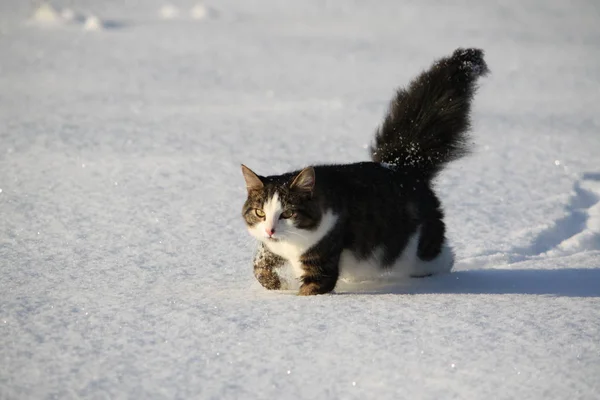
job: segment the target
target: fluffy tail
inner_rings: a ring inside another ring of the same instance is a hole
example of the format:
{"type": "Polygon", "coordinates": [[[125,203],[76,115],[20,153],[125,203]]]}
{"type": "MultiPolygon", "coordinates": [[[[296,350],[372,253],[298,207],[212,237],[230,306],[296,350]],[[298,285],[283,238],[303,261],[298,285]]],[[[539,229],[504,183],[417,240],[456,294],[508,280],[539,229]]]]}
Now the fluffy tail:
{"type": "Polygon", "coordinates": [[[449,162],[461,157],[469,152],[468,139],[468,131],[470,127],[470,114],[471,102],[477,88],[476,82],[478,77],[486,75],[489,71],[484,59],[484,52],[479,49],[463,49],[459,48],[450,56],[436,61],[429,70],[423,72],[411,82],[407,89],[400,88],[390,105],[388,114],[376,133],[375,142],[371,149],[371,159],[376,162],[382,162],[404,167],[416,168],[430,180],[449,162]]]}

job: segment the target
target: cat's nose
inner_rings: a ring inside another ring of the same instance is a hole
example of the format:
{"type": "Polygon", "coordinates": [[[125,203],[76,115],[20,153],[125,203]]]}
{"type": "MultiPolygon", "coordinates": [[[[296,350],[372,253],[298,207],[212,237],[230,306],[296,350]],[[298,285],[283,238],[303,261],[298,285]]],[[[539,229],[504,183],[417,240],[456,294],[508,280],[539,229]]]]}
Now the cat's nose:
{"type": "Polygon", "coordinates": [[[270,238],[275,232],[274,228],[265,228],[265,231],[270,238]]]}

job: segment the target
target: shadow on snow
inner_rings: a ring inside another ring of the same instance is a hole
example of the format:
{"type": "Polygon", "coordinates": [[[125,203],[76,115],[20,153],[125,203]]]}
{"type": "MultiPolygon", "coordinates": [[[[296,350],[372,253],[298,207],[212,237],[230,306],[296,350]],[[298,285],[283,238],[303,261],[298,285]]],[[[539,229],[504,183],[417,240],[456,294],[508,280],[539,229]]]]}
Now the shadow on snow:
{"type": "Polygon", "coordinates": [[[393,282],[378,282],[359,284],[343,284],[335,291],[339,294],[512,294],[561,296],[568,297],[600,297],[600,269],[573,268],[573,269],[496,269],[458,271],[444,275],[393,282]]]}

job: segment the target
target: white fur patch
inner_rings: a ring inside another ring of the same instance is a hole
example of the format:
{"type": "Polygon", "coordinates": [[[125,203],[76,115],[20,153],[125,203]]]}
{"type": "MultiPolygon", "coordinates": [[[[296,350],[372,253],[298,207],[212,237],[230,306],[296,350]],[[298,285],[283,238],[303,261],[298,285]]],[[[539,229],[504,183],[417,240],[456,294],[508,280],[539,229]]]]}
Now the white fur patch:
{"type": "Polygon", "coordinates": [[[283,211],[282,205],[279,200],[279,196],[276,191],[272,198],[268,199],[265,203],[263,207],[263,211],[265,212],[265,220],[263,223],[263,236],[268,237],[265,230],[275,228],[275,235],[277,235],[277,223],[281,214],[283,211]]]}
{"type": "Polygon", "coordinates": [[[447,272],[451,271],[454,261],[454,256],[452,251],[446,242],[443,244],[441,253],[434,259],[430,261],[423,261],[417,256],[417,252],[420,234],[419,229],[410,239],[402,254],[396,260],[392,266],[382,269],[382,249],[377,249],[371,256],[366,259],[360,260],[356,258],[352,252],[348,250],[344,250],[341,255],[340,262],[340,280],[349,283],[361,282],[377,280],[384,278],[405,278],[411,276],[424,276],[447,272]]]}

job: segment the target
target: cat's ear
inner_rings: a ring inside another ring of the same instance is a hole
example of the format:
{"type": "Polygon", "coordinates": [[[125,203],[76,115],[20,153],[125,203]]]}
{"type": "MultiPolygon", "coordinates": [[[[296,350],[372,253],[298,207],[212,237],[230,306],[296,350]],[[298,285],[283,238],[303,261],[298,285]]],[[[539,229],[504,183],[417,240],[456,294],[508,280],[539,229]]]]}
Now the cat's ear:
{"type": "Polygon", "coordinates": [[[315,182],[315,171],[313,167],[307,167],[300,172],[295,178],[289,187],[293,190],[308,192],[312,192],[314,188],[315,182]]]}
{"type": "Polygon", "coordinates": [[[246,187],[248,191],[263,189],[264,185],[259,176],[246,166],[242,164],[241,166],[243,175],[246,183],[246,187]]]}

